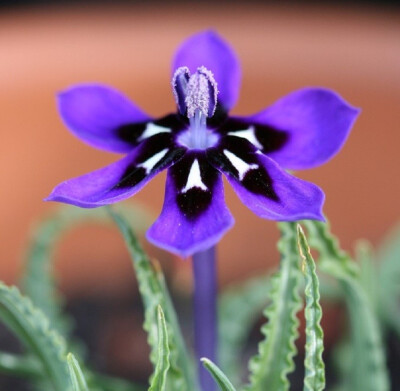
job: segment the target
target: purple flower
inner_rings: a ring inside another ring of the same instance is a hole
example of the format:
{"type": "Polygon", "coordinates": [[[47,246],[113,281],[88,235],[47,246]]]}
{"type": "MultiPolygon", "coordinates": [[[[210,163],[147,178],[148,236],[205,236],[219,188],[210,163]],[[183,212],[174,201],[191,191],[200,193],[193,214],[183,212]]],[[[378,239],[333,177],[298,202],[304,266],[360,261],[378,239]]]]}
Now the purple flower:
{"type": "Polygon", "coordinates": [[[106,167],[62,183],[55,188],[47,200],[59,201],[86,208],[97,207],[117,202],[134,195],[151,179],[161,171],[168,168],[164,205],[161,214],[146,234],[148,239],[158,246],[182,256],[187,256],[206,249],[217,243],[234,221],[225,203],[222,178],[223,173],[243,203],[260,217],[280,221],[307,219],[324,220],[321,211],[325,194],[315,185],[288,174],[284,169],[305,169],[320,165],[336,154],[345,141],[358,112],[334,92],[319,88],[308,88],[293,92],[259,113],[245,117],[229,117],[228,112],[237,101],[241,76],[239,62],[234,52],[215,32],[207,31],[193,36],[184,42],[177,51],[173,64],[172,85],[178,112],[154,119],[144,113],[119,92],[101,85],[81,85],[68,89],[59,95],[59,110],[66,125],[74,134],[92,146],[112,152],[125,153],[126,157],[106,167]]]}

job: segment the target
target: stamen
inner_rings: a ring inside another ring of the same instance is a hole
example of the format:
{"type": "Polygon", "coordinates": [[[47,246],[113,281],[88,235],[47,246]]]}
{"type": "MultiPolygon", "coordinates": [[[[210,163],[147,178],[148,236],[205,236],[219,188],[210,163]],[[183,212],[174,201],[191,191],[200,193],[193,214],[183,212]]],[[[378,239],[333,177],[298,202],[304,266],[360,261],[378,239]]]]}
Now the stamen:
{"type": "Polygon", "coordinates": [[[190,70],[186,67],[181,67],[176,70],[174,74],[171,82],[175,99],[179,110],[182,115],[186,115],[186,111],[187,109],[185,100],[187,92],[187,85],[190,78],[190,70]]]}
{"type": "Polygon", "coordinates": [[[178,68],[175,72],[172,81],[173,91],[180,113],[187,116],[189,119],[190,125],[188,130],[180,135],[178,140],[181,144],[193,149],[205,149],[215,145],[218,140],[218,136],[207,129],[207,118],[213,116],[216,109],[218,91],[217,84],[211,71],[202,66],[197,69],[196,74],[190,75],[188,67],[178,68]]]}
{"type": "MultiPolygon", "coordinates": [[[[195,147],[201,149],[206,148],[207,144],[207,137],[208,131],[206,127],[206,117],[203,112],[199,109],[197,109],[192,117],[189,117],[190,124],[191,144],[195,147]]],[[[189,109],[188,111],[188,117],[189,115],[189,109]]]]}
{"type": "Polygon", "coordinates": [[[196,111],[200,111],[205,117],[211,117],[214,113],[216,108],[218,91],[216,82],[211,71],[202,66],[198,68],[196,73],[191,76],[187,84],[187,88],[185,101],[187,109],[187,114],[188,118],[194,117],[196,111]]]}

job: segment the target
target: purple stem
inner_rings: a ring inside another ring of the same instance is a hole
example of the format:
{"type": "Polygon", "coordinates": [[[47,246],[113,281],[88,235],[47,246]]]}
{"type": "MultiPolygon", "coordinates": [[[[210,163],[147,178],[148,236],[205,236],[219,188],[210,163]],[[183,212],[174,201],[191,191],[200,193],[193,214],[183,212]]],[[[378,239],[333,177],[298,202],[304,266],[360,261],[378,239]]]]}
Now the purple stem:
{"type": "Polygon", "coordinates": [[[202,391],[212,391],[216,390],[216,385],[212,377],[200,362],[201,357],[206,357],[215,363],[217,360],[217,277],[215,247],[209,249],[198,253],[193,254],[194,295],[194,321],[195,343],[196,354],[198,361],[198,375],[202,391]]]}

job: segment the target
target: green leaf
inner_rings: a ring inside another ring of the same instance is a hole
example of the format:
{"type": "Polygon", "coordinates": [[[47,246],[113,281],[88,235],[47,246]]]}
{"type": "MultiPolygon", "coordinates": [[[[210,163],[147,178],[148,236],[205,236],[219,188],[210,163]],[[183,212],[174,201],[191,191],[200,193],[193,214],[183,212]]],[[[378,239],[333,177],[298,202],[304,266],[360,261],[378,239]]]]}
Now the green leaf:
{"type": "MultiPolygon", "coordinates": [[[[103,209],[88,210],[67,206],[63,206],[41,223],[37,225],[30,242],[26,257],[26,265],[21,284],[24,290],[34,303],[38,307],[46,314],[53,328],[70,341],[72,321],[62,310],[63,300],[58,292],[53,274],[53,263],[54,253],[58,244],[62,239],[67,231],[74,229],[77,225],[88,224],[95,224],[110,225],[112,220],[107,212],[103,209]]],[[[88,383],[93,391],[99,389],[110,389],[114,391],[128,391],[145,390],[143,386],[130,384],[124,380],[89,372],[86,368],[82,367],[88,383]]],[[[43,375],[39,366],[34,363],[29,367],[25,368],[25,357],[14,357],[15,360],[0,362],[0,370],[17,376],[19,371],[25,371],[28,376],[39,378],[43,375]]],[[[126,206],[118,206],[121,211],[133,221],[136,229],[143,231],[148,227],[150,220],[149,213],[141,206],[126,206]]],[[[75,354],[82,354],[85,349],[76,339],[69,347],[75,354]]]]}
{"type": "MultiPolygon", "coordinates": [[[[0,373],[21,377],[28,379],[34,379],[37,383],[37,389],[41,391],[49,389],[49,387],[45,387],[41,382],[44,376],[42,367],[39,361],[34,356],[21,356],[4,352],[0,352],[0,373]]],[[[141,385],[132,384],[125,380],[99,374],[90,373],[86,370],[85,374],[91,391],[107,390],[116,391],[144,391],[148,388],[141,385]]]]}
{"type": "Polygon", "coordinates": [[[132,230],[125,219],[109,207],[109,212],[122,233],[131,256],[132,261],[136,274],[145,310],[145,317],[144,328],[148,334],[148,341],[151,348],[150,360],[155,367],[157,363],[157,330],[155,326],[157,323],[157,308],[160,304],[162,308],[164,308],[167,325],[170,354],[170,369],[167,375],[167,390],[195,390],[197,383],[194,373],[194,367],[192,359],[188,354],[188,350],[185,345],[176,315],[160,268],[155,269],[141,247],[132,230]]]}
{"type": "Polygon", "coordinates": [[[379,297],[379,306],[380,315],[386,326],[394,330],[400,338],[400,313],[398,305],[400,298],[400,225],[399,225],[393,229],[385,239],[383,243],[378,250],[378,258],[380,266],[378,273],[379,289],[378,293],[379,297]]]}
{"type": "Polygon", "coordinates": [[[353,348],[353,355],[351,376],[352,390],[356,390],[373,391],[377,390],[384,391],[389,390],[389,383],[387,370],[385,360],[385,354],[380,331],[377,320],[367,296],[359,283],[353,279],[343,280],[342,286],[345,292],[347,305],[351,323],[351,337],[353,348]]]}
{"type": "Polygon", "coordinates": [[[350,382],[351,383],[353,355],[353,349],[351,340],[347,332],[346,334],[340,341],[335,344],[332,354],[332,363],[335,374],[337,378],[337,383],[333,389],[335,391],[352,391],[350,382]]]}
{"type": "Polygon", "coordinates": [[[34,357],[28,356],[17,355],[3,352],[0,352],[0,373],[10,375],[21,377],[28,377],[32,378],[39,377],[41,373],[42,369],[41,365],[34,357]]]}
{"type": "Polygon", "coordinates": [[[95,374],[94,378],[90,381],[88,380],[89,385],[91,391],[99,390],[110,391],[147,391],[149,388],[142,385],[137,384],[133,384],[125,380],[113,377],[101,375],[102,374],[95,374]]]}
{"type": "Polygon", "coordinates": [[[280,270],[272,277],[270,295],[271,303],[266,309],[264,313],[268,321],[261,329],[266,338],[259,344],[259,353],[251,359],[249,367],[250,371],[250,384],[246,389],[250,391],[264,391],[268,389],[276,391],[285,391],[289,389],[288,375],[294,368],[293,358],[297,351],[295,341],[298,336],[298,330],[299,322],[296,315],[301,308],[302,302],[299,293],[301,275],[299,267],[296,234],[296,228],[294,223],[280,223],[279,226],[281,230],[282,236],[278,244],[278,248],[281,254],[280,270]]]}
{"type": "Polygon", "coordinates": [[[304,363],[305,367],[304,391],[322,391],[325,387],[325,367],[322,355],[324,347],[323,344],[323,331],[321,325],[322,313],[322,309],[320,305],[319,281],[316,272],[315,264],[310,252],[310,249],[303,231],[298,224],[298,240],[299,250],[303,263],[302,267],[305,275],[305,299],[306,303],[305,310],[305,317],[306,323],[305,332],[306,336],[305,355],[305,359],[304,363]]]}
{"type": "Polygon", "coordinates": [[[235,389],[232,384],[224,373],[211,361],[206,358],[202,358],[201,360],[204,366],[211,374],[218,385],[220,390],[223,391],[235,391],[235,389]]]}
{"type": "Polygon", "coordinates": [[[157,362],[154,373],[152,377],[151,384],[149,391],[164,391],[166,386],[166,380],[167,374],[169,367],[169,354],[170,354],[168,342],[168,335],[166,323],[164,315],[161,306],[158,306],[158,318],[157,316],[158,324],[158,357],[157,362]]]}
{"type": "Polygon", "coordinates": [[[68,366],[65,357],[65,342],[59,334],[50,328],[48,319],[39,309],[35,308],[29,299],[22,296],[16,287],[8,287],[0,282],[0,318],[21,341],[40,361],[47,378],[52,384],[55,391],[66,391],[70,389],[69,384],[68,366]]]}
{"type": "Polygon", "coordinates": [[[269,297],[270,283],[269,276],[264,275],[239,284],[231,287],[223,292],[219,299],[219,359],[220,365],[229,378],[236,383],[239,384],[242,372],[241,364],[242,366],[241,354],[247,342],[247,339],[251,329],[259,318],[262,311],[268,303],[269,297]]]}
{"type": "Polygon", "coordinates": [[[305,220],[301,222],[307,229],[309,233],[308,240],[311,247],[317,249],[319,252],[319,267],[331,275],[335,276],[339,275],[357,277],[359,274],[359,270],[358,266],[345,251],[341,249],[337,238],[331,234],[329,224],[328,222],[325,223],[312,220],[305,220]]]}
{"type": "MultiPolygon", "coordinates": [[[[240,384],[243,372],[241,356],[246,345],[249,334],[255,323],[259,318],[263,308],[269,303],[270,279],[270,275],[262,275],[253,278],[247,281],[232,285],[221,294],[219,300],[219,363],[225,374],[236,384],[240,384]]],[[[343,294],[335,282],[330,278],[322,278],[320,281],[320,288],[321,296],[326,300],[337,302],[339,300],[343,300],[343,294]]]]}
{"type": "Polygon", "coordinates": [[[387,391],[389,387],[389,380],[385,360],[385,353],[377,317],[365,291],[360,283],[358,270],[357,266],[347,253],[340,249],[338,243],[326,227],[321,227],[322,223],[314,221],[303,221],[310,234],[309,242],[311,246],[318,250],[320,255],[319,264],[320,269],[338,279],[342,288],[350,319],[352,352],[351,378],[345,380],[350,383],[349,390],[378,391],[387,391]]]}
{"type": "Polygon", "coordinates": [[[73,388],[72,387],[73,391],[89,391],[86,381],[79,364],[78,362],[72,353],[69,353],[67,357],[68,366],[69,370],[70,378],[73,388]]]}
{"type": "Polygon", "coordinates": [[[356,242],[355,251],[356,249],[356,259],[360,267],[360,283],[368,297],[368,299],[372,306],[374,313],[378,311],[380,306],[378,302],[379,298],[378,279],[377,265],[374,252],[372,245],[368,241],[364,240],[360,240],[356,242]]]}
{"type": "MultiPolygon", "coordinates": [[[[93,223],[110,224],[110,219],[107,213],[102,209],[90,210],[66,206],[60,208],[53,214],[41,223],[36,226],[27,251],[25,266],[21,282],[21,289],[32,300],[34,304],[44,312],[52,325],[52,327],[69,341],[72,327],[72,320],[62,312],[63,301],[56,287],[53,270],[53,257],[56,247],[67,231],[68,231],[83,223],[93,223]]],[[[122,209],[126,215],[131,216],[137,228],[142,230],[147,227],[149,219],[148,214],[142,207],[125,207],[122,209]]]]}

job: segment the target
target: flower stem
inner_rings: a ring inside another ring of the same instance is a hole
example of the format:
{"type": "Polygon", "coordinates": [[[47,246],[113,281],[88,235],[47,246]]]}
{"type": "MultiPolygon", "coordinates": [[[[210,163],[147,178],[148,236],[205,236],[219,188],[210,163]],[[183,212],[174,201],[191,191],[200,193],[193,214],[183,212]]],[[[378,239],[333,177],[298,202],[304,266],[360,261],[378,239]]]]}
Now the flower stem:
{"type": "Polygon", "coordinates": [[[198,361],[198,371],[199,379],[202,391],[212,391],[216,390],[214,381],[211,376],[202,365],[200,360],[203,356],[216,363],[217,359],[217,275],[216,264],[215,247],[211,247],[210,249],[193,254],[194,295],[194,321],[195,343],[196,354],[198,361]]]}

